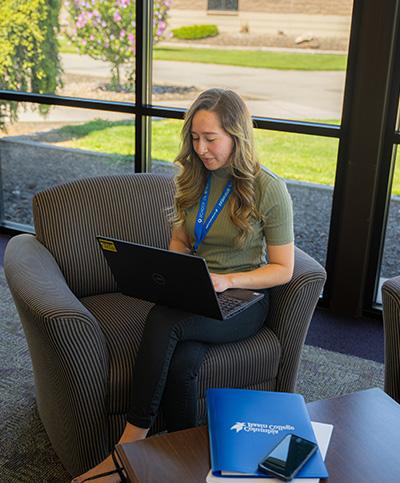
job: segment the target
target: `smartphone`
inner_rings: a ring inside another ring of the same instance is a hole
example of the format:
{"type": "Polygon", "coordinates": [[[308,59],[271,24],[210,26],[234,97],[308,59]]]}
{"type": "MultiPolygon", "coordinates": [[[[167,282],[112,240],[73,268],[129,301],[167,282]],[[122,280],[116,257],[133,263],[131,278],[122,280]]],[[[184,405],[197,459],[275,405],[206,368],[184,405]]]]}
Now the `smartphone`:
{"type": "Polygon", "coordinates": [[[270,476],[275,476],[285,481],[291,481],[306,462],[317,450],[317,444],[294,434],[289,434],[284,437],[258,465],[259,471],[270,476]]]}

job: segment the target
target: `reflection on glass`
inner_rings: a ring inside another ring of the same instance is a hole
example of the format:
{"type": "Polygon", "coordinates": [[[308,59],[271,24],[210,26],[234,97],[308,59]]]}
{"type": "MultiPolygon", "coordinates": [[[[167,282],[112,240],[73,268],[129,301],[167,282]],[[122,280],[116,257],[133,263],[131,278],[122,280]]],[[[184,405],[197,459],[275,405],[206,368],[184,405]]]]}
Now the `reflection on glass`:
{"type": "Polygon", "coordinates": [[[32,225],[31,200],[36,192],[57,184],[85,177],[132,173],[134,169],[133,163],[134,141],[134,119],[125,114],[112,113],[53,106],[47,118],[42,117],[36,112],[21,112],[18,122],[6,125],[6,131],[0,131],[0,149],[1,159],[4,219],[13,222],[32,225]]]}
{"type": "Polygon", "coordinates": [[[378,285],[378,290],[376,296],[376,301],[381,304],[381,292],[380,288],[383,282],[388,278],[400,275],[400,268],[399,264],[400,256],[400,246],[399,242],[400,238],[400,164],[399,149],[397,148],[395,164],[395,168],[391,194],[391,198],[389,206],[388,218],[385,236],[384,248],[381,266],[380,269],[380,281],[378,285]]]}
{"type": "Polygon", "coordinates": [[[238,3],[237,14],[232,14],[226,6],[226,2],[218,2],[222,11],[207,11],[207,2],[183,0],[174,0],[169,11],[167,32],[168,42],[161,42],[154,46],[153,80],[156,88],[167,87],[170,91],[170,96],[153,101],[159,104],[186,108],[195,96],[196,92],[182,93],[183,86],[198,92],[210,87],[225,87],[238,91],[247,102],[253,115],[289,119],[340,119],[343,100],[346,61],[351,20],[352,0],[344,0],[340,2],[317,2],[310,0],[299,2],[275,2],[271,0],[260,2],[243,1],[238,3]]]}
{"type": "MultiPolygon", "coordinates": [[[[256,130],[255,135],[258,154],[261,164],[287,180],[288,188],[293,200],[296,245],[318,260],[321,264],[325,264],[331,210],[333,187],[335,175],[338,143],[337,139],[261,130],[256,130]]],[[[172,162],[175,158],[180,146],[180,130],[182,126],[182,121],[172,120],[152,120],[152,172],[174,172],[172,162]]]]}

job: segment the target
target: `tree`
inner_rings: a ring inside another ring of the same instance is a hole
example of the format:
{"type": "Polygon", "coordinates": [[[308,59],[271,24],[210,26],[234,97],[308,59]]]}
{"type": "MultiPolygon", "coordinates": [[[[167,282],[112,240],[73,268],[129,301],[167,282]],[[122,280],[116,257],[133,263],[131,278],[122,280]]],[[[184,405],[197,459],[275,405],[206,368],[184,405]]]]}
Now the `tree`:
{"type": "MultiPolygon", "coordinates": [[[[128,81],[132,82],[134,67],[135,43],[135,4],[136,0],[68,0],[66,4],[70,19],[70,26],[66,36],[78,47],[80,53],[86,54],[95,59],[111,63],[112,89],[118,89],[122,86],[121,71],[121,66],[125,64],[129,65],[128,81]]],[[[167,15],[172,0],[154,0],[154,43],[158,42],[163,36],[167,25],[167,15]]]]}
{"type": "MultiPolygon", "coordinates": [[[[61,85],[61,75],[62,71],[58,51],[57,35],[59,28],[58,18],[60,9],[60,0],[0,0],[0,89],[8,90],[29,91],[40,93],[55,93],[57,86],[61,85]]],[[[16,121],[18,110],[18,103],[2,101],[0,99],[0,126],[4,125],[5,118],[16,121]]],[[[48,112],[48,106],[41,105],[38,109],[43,113],[48,112]]]]}

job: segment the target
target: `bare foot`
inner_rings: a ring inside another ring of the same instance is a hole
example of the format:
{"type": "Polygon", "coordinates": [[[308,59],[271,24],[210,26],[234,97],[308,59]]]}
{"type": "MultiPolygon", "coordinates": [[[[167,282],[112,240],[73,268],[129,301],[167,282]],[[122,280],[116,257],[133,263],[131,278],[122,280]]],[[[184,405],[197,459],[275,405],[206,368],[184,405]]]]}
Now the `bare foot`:
{"type": "MultiPolygon", "coordinates": [[[[72,480],[71,483],[79,483],[87,478],[103,473],[114,470],[116,469],[111,455],[110,455],[98,465],[72,480]]],[[[93,481],[103,483],[113,483],[120,482],[120,478],[117,472],[108,476],[101,477],[93,481]]]]}
{"type": "MultiPolygon", "coordinates": [[[[111,455],[110,455],[98,465],[91,469],[85,473],[73,479],[70,483],[80,483],[87,478],[106,472],[111,471],[116,469],[111,455]]],[[[129,423],[127,423],[123,433],[119,441],[119,444],[122,443],[132,442],[143,439],[145,438],[148,432],[148,429],[139,428],[129,423]]],[[[117,473],[111,475],[102,477],[95,480],[96,482],[103,483],[109,483],[120,482],[120,479],[117,473]]]]}

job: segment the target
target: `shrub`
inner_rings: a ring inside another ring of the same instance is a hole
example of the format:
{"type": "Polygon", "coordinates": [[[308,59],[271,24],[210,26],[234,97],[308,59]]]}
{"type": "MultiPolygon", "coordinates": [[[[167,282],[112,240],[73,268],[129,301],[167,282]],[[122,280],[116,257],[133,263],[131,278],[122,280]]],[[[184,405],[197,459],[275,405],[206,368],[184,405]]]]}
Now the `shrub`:
{"type": "MultiPolygon", "coordinates": [[[[69,14],[70,25],[67,32],[68,37],[78,48],[80,53],[86,54],[95,59],[111,63],[112,84],[113,88],[119,88],[121,84],[121,66],[125,64],[129,65],[128,81],[132,83],[134,68],[135,42],[135,8],[136,0],[70,0],[65,3],[69,14]]],[[[172,0],[154,0],[154,27],[153,32],[154,44],[162,38],[167,25],[167,15],[172,0]]]]}
{"type": "Polygon", "coordinates": [[[218,27],[213,24],[205,24],[201,25],[194,25],[179,27],[181,28],[172,29],[173,36],[178,39],[191,40],[201,39],[211,37],[217,36],[219,34],[218,27]]]}
{"type": "MultiPolygon", "coordinates": [[[[0,0],[0,89],[24,91],[32,91],[38,93],[55,93],[57,86],[61,84],[61,69],[58,51],[57,35],[58,31],[58,19],[60,7],[60,0],[0,0]]],[[[0,125],[3,126],[6,117],[12,121],[17,119],[18,102],[0,101],[0,125]]],[[[48,106],[40,105],[39,109],[43,114],[49,110],[48,106]]]]}

